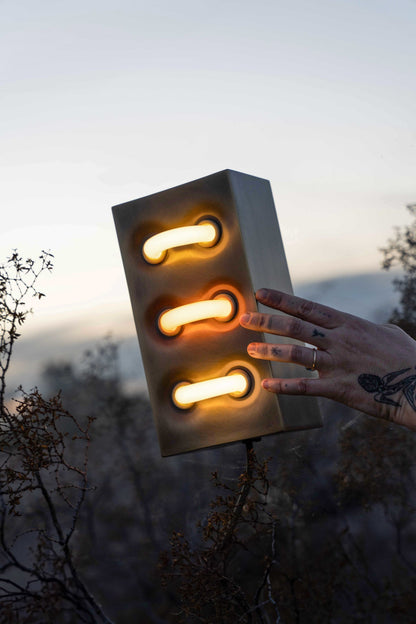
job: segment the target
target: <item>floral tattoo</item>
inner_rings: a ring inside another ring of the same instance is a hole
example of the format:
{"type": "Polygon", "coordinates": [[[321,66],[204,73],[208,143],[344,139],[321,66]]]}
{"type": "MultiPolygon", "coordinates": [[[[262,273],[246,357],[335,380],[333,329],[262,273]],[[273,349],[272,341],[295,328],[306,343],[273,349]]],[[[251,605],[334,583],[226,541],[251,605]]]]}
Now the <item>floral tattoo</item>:
{"type": "Polygon", "coordinates": [[[364,390],[374,394],[375,401],[398,407],[400,407],[400,403],[389,397],[402,391],[413,410],[416,411],[416,374],[412,374],[399,381],[393,382],[397,377],[411,370],[411,368],[407,368],[398,371],[392,372],[382,377],[372,374],[361,374],[358,378],[358,382],[364,390]]]}

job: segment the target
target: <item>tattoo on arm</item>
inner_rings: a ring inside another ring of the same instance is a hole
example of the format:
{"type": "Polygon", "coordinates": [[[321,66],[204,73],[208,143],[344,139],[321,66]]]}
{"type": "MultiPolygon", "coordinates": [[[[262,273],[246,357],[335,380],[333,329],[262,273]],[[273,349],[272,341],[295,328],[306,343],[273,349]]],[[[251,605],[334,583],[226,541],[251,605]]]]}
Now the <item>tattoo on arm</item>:
{"type": "Polygon", "coordinates": [[[312,337],[317,337],[317,336],[321,337],[325,337],[325,334],[319,331],[316,328],[313,330],[312,337]]]}
{"type": "Polygon", "coordinates": [[[378,402],[383,403],[397,407],[400,407],[400,403],[390,397],[401,391],[413,410],[416,411],[416,374],[411,374],[399,381],[393,381],[399,376],[411,370],[411,368],[407,368],[398,371],[392,372],[382,377],[372,374],[361,374],[358,378],[358,382],[363,389],[370,393],[374,393],[374,400],[378,402]]]}

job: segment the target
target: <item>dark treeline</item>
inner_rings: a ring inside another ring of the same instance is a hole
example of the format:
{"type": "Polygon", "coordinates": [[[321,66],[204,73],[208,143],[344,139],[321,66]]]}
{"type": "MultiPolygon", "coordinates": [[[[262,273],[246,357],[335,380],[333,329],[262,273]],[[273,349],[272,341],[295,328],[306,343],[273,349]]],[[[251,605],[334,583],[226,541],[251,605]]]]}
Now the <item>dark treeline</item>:
{"type": "Polygon", "coordinates": [[[325,423],[323,429],[271,436],[253,444],[259,467],[267,459],[267,468],[261,475],[258,467],[228,549],[220,543],[239,494],[238,476],[246,474],[246,450],[243,443],[172,458],[160,459],[150,408],[145,397],[124,395],[117,369],[117,347],[109,341],[87,356],[80,367],[67,364],[47,366],[43,375],[51,393],[63,388],[64,402],[72,413],[93,415],[89,464],[89,483],[95,487],[87,493],[73,550],[82,576],[114,622],[305,622],[412,622],[416,611],[415,494],[415,472],[416,442],[414,434],[396,426],[374,420],[327,401],[321,403],[325,423]]]}

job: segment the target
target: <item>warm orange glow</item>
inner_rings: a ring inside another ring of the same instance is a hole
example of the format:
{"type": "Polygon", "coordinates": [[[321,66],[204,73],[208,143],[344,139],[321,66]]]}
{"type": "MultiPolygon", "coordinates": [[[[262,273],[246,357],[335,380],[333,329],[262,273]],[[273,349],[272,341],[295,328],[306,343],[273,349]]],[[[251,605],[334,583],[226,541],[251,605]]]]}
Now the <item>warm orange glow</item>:
{"type": "Polygon", "coordinates": [[[191,407],[194,403],[219,396],[230,394],[234,396],[243,396],[248,393],[250,386],[250,377],[243,371],[236,370],[228,375],[195,383],[188,383],[186,382],[178,384],[174,389],[172,395],[173,401],[178,408],[185,409],[191,407]]]}
{"type": "Polygon", "coordinates": [[[195,302],[174,308],[166,311],[161,314],[158,322],[160,330],[166,335],[174,335],[178,333],[183,325],[194,322],[212,318],[224,321],[229,320],[235,316],[236,310],[234,299],[231,296],[225,295],[218,295],[215,299],[195,302]]]}
{"type": "Polygon", "coordinates": [[[152,264],[157,264],[163,261],[166,253],[169,249],[180,246],[194,244],[213,245],[217,242],[219,235],[219,231],[217,225],[212,221],[207,220],[195,225],[176,228],[164,231],[151,237],[144,243],[142,252],[146,261],[152,264]]]}

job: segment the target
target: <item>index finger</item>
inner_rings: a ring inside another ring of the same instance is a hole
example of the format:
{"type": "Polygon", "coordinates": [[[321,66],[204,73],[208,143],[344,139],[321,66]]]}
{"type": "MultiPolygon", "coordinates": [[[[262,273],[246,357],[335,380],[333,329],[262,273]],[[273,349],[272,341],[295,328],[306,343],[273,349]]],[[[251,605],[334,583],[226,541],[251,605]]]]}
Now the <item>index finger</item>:
{"type": "Polygon", "coordinates": [[[261,303],[269,307],[277,309],[290,315],[315,324],[325,328],[332,329],[341,325],[347,315],[337,310],[297,296],[266,288],[262,288],[256,292],[256,299],[261,303]]]}

